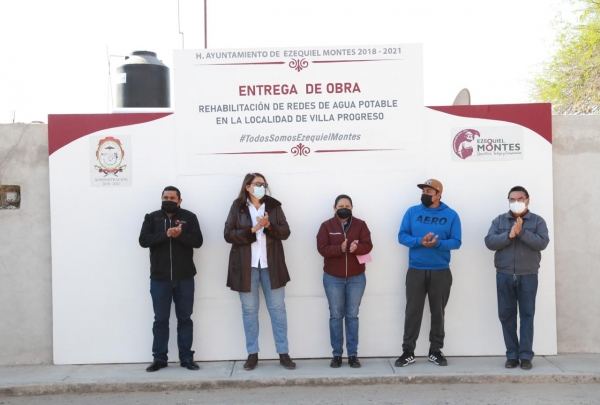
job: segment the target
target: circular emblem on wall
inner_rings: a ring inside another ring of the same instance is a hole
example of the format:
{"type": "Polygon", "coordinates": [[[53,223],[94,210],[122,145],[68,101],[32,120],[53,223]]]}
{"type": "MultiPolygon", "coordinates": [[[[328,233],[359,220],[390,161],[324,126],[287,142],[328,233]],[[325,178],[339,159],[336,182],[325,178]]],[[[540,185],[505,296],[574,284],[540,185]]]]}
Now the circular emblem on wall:
{"type": "Polygon", "coordinates": [[[98,171],[107,174],[121,172],[127,166],[121,165],[125,156],[125,152],[120,141],[113,137],[107,137],[100,140],[96,152],[96,156],[99,166],[94,166],[98,171]]]}
{"type": "Polygon", "coordinates": [[[458,157],[462,159],[466,159],[472,155],[474,150],[475,142],[475,137],[481,137],[479,131],[472,129],[464,129],[456,134],[453,140],[453,151],[458,157]]]}

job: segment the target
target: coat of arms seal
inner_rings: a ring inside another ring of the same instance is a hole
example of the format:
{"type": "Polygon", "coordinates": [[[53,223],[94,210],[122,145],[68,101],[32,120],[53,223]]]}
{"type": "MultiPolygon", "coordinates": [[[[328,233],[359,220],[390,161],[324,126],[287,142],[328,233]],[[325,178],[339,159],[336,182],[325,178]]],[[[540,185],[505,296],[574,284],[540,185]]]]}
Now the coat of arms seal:
{"type": "Polygon", "coordinates": [[[104,173],[105,177],[112,173],[115,177],[126,168],[126,165],[122,165],[125,154],[125,152],[119,139],[112,137],[107,137],[100,140],[96,152],[96,157],[99,165],[95,165],[94,168],[100,173],[104,173]]]}

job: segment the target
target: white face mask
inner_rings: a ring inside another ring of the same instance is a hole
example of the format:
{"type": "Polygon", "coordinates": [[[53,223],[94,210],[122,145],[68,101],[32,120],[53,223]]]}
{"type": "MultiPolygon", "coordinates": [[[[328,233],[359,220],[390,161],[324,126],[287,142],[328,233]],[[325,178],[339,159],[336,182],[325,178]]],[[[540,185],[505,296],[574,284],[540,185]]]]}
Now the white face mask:
{"type": "Polygon", "coordinates": [[[525,211],[526,208],[526,204],[524,202],[516,201],[514,202],[509,204],[510,209],[513,213],[518,214],[520,214],[525,211]]]}
{"type": "Polygon", "coordinates": [[[254,186],[252,194],[256,197],[256,198],[261,199],[265,196],[266,191],[264,186],[259,186],[261,187],[254,186]]]}

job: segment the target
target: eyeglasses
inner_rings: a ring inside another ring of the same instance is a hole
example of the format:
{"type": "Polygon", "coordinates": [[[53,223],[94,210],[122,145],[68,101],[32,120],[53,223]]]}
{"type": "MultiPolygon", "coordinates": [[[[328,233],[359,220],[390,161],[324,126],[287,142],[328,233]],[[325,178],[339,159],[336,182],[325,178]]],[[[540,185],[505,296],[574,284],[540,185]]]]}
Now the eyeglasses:
{"type": "Polygon", "coordinates": [[[268,188],[268,184],[266,183],[259,182],[255,182],[250,184],[256,187],[260,187],[265,186],[263,187],[268,188]]]}
{"type": "Polygon", "coordinates": [[[526,198],[519,198],[517,199],[509,199],[509,203],[520,202],[524,202],[528,199],[526,198]]]}

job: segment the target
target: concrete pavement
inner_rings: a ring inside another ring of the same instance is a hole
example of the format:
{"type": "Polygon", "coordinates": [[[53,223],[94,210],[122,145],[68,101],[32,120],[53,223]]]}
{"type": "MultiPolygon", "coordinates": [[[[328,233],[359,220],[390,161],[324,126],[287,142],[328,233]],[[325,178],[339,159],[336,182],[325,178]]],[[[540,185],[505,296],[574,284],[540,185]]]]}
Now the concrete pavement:
{"type": "Polygon", "coordinates": [[[320,386],[412,383],[420,384],[489,383],[600,383],[600,354],[537,356],[533,361],[533,370],[505,369],[503,357],[448,357],[449,366],[443,367],[437,366],[418,356],[416,363],[404,368],[394,367],[395,358],[361,358],[362,369],[351,369],[345,359],[341,369],[329,368],[329,359],[296,360],[297,370],[284,370],[277,360],[259,360],[256,370],[248,371],[243,370],[243,361],[200,362],[200,371],[191,371],[181,367],[177,363],[169,363],[169,367],[153,373],[145,372],[146,364],[124,364],[60,366],[50,365],[0,366],[0,396],[17,395],[44,395],[48,394],[183,390],[194,390],[228,388],[253,388],[275,386],[320,386]]]}

